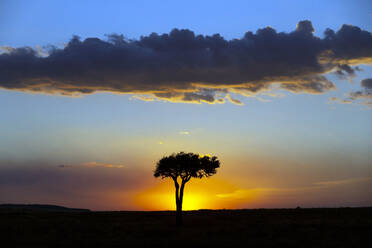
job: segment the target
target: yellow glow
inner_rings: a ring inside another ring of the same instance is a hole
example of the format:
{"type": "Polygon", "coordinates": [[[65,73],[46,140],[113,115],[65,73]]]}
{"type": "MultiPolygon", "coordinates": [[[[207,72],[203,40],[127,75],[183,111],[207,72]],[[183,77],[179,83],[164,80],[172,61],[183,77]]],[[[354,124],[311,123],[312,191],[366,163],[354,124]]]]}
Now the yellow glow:
{"type": "Polygon", "coordinates": [[[208,157],[213,157],[209,154],[199,154],[199,158],[208,157]]]}
{"type": "MultiPolygon", "coordinates": [[[[236,207],[235,202],[230,199],[220,197],[220,195],[227,194],[235,191],[237,188],[224,181],[208,178],[204,178],[202,179],[192,179],[185,187],[183,202],[183,210],[213,209],[230,208],[236,207]]],[[[137,194],[135,199],[135,204],[139,207],[145,210],[176,210],[175,195],[175,189],[171,180],[164,180],[153,187],[137,194]]]]}
{"type": "MultiPolygon", "coordinates": [[[[149,206],[145,206],[143,207],[147,210],[176,210],[175,195],[173,194],[166,194],[168,193],[163,194],[159,193],[160,194],[146,195],[146,199],[150,202],[144,203],[149,206]]],[[[193,194],[189,194],[184,196],[183,203],[183,210],[196,210],[206,208],[211,205],[206,202],[204,195],[193,194]]]]}
{"type": "Polygon", "coordinates": [[[205,197],[202,196],[204,195],[190,194],[189,195],[185,195],[183,201],[183,210],[196,210],[206,208],[209,204],[208,205],[205,201],[205,197]]]}

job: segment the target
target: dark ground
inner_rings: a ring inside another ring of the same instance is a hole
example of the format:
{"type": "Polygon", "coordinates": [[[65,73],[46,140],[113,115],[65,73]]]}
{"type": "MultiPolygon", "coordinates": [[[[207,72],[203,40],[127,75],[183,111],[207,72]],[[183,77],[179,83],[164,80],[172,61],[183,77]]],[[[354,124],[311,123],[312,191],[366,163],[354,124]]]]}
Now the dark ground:
{"type": "Polygon", "coordinates": [[[339,208],[337,209],[268,209],[246,210],[205,210],[184,212],[184,227],[178,229],[175,225],[175,213],[170,211],[162,212],[82,212],[26,210],[14,210],[0,209],[0,247],[175,247],[274,247],[372,247],[372,208],[339,208]]]}

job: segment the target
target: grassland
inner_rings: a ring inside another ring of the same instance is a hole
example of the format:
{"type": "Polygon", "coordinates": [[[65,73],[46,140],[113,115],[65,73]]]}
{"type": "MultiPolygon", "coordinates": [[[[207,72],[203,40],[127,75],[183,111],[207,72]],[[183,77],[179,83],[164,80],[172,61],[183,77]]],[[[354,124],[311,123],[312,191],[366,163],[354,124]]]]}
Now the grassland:
{"type": "Polygon", "coordinates": [[[188,211],[184,212],[184,226],[180,228],[175,227],[175,213],[170,211],[158,212],[130,212],[126,211],[114,212],[82,212],[15,210],[0,209],[0,221],[1,247],[175,247],[299,247],[370,247],[372,235],[372,208],[329,208],[327,209],[268,209],[246,210],[210,210],[188,211]]]}

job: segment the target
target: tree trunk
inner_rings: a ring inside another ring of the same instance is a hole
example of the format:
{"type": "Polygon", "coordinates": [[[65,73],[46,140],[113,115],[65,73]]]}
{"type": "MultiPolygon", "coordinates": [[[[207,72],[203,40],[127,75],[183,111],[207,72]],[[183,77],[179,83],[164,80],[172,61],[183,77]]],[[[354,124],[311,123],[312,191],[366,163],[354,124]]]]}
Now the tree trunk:
{"type": "Polygon", "coordinates": [[[183,225],[182,212],[182,203],[180,202],[178,202],[176,212],[176,224],[177,226],[181,226],[183,225]]]}
{"type": "Polygon", "coordinates": [[[177,226],[182,226],[183,224],[182,212],[183,196],[184,189],[185,183],[183,180],[180,189],[178,203],[177,202],[176,218],[177,226]]]}
{"type": "Polygon", "coordinates": [[[184,191],[184,187],[186,183],[190,178],[186,179],[182,178],[182,181],[181,186],[180,188],[178,181],[177,183],[177,178],[173,178],[175,184],[176,192],[175,190],[176,206],[176,224],[177,226],[181,226],[183,225],[182,210],[183,197],[184,191]]]}
{"type": "MultiPolygon", "coordinates": [[[[176,224],[177,226],[181,226],[183,225],[182,216],[182,200],[180,198],[179,185],[177,181],[175,180],[174,180],[176,191],[175,190],[176,206],[176,224]]],[[[182,189],[182,186],[181,187],[182,189]]]]}

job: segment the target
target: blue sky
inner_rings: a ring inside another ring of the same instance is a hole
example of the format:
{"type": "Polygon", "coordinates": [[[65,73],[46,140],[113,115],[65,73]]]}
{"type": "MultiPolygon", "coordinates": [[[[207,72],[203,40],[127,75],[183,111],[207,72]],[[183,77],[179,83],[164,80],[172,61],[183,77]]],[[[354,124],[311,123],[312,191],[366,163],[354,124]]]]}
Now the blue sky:
{"type": "MultiPolygon", "coordinates": [[[[79,167],[88,162],[115,164],[124,164],[132,175],[142,169],[149,174],[137,182],[139,191],[159,184],[151,176],[156,160],[167,154],[183,150],[195,152],[214,154],[221,158],[222,166],[217,176],[218,180],[235,182],[229,193],[233,199],[210,207],[294,207],[298,204],[308,206],[329,206],[342,205],[359,206],[372,203],[370,191],[360,189],[371,184],[372,170],[370,165],[372,141],[372,109],[360,104],[340,104],[329,101],[330,96],[342,98],[350,91],[360,89],[360,80],[372,77],[372,68],[368,65],[358,65],[364,71],[358,71],[352,83],[338,78],[332,73],[326,75],[338,88],[318,95],[278,90],[283,96],[270,97],[264,92],[254,97],[234,96],[245,104],[241,107],[228,102],[224,104],[192,104],[161,101],[145,102],[126,94],[100,93],[75,97],[0,89],[0,167],[8,169],[9,165],[21,168],[57,167],[62,164],[79,167]],[[276,197],[274,188],[291,189],[298,187],[313,190],[308,198],[302,196],[297,200],[280,195],[276,197]],[[233,192],[245,192],[252,189],[259,189],[268,192],[256,201],[235,201],[233,192]],[[340,188],[311,188],[319,182],[335,182],[340,188]],[[340,198],[326,196],[339,193],[340,198]]],[[[129,39],[135,39],[153,32],[167,33],[174,28],[187,28],[198,34],[212,34],[219,33],[228,40],[242,37],[246,31],[252,31],[269,26],[280,32],[292,32],[300,20],[310,20],[315,28],[315,35],[321,37],[326,28],[337,30],[344,24],[351,24],[372,33],[372,3],[368,1],[159,1],[26,1],[14,0],[0,2],[0,46],[14,47],[55,45],[63,48],[73,36],[105,38],[105,34],[122,34],[129,39]]],[[[1,193],[6,196],[3,201],[28,202],[40,201],[98,209],[148,209],[131,202],[133,189],[125,184],[113,189],[102,188],[102,194],[96,193],[101,200],[80,200],[66,196],[62,199],[43,191],[47,185],[40,185],[30,192],[21,188],[28,184],[13,182],[4,186],[1,193]],[[124,191],[109,198],[103,192],[124,191]],[[123,193],[127,203],[118,204],[121,199],[123,193]]],[[[101,192],[99,187],[109,181],[112,172],[100,171],[104,177],[97,187],[79,192],[84,195],[92,194],[92,189],[101,192]]],[[[75,173],[88,179],[92,175],[78,168],[75,173]]],[[[62,181],[56,188],[65,187],[62,181]]],[[[222,192],[211,192],[216,195],[222,192]]]]}
{"type": "Polygon", "coordinates": [[[311,20],[316,30],[315,34],[320,35],[327,28],[338,29],[343,24],[352,24],[366,30],[371,30],[372,4],[367,0],[349,1],[345,0],[339,1],[334,0],[326,1],[297,1],[293,0],[275,1],[252,1],[234,0],[229,2],[212,0],[198,1],[193,0],[187,1],[76,1],[69,0],[62,1],[1,1],[0,43],[14,46],[58,44],[64,43],[75,34],[84,37],[102,37],[106,34],[115,33],[121,33],[130,38],[137,38],[152,32],[165,33],[174,28],[188,28],[197,33],[206,34],[219,33],[228,39],[239,38],[248,30],[253,31],[263,27],[270,26],[279,31],[289,31],[293,30],[298,21],[307,19],[311,20]]]}

